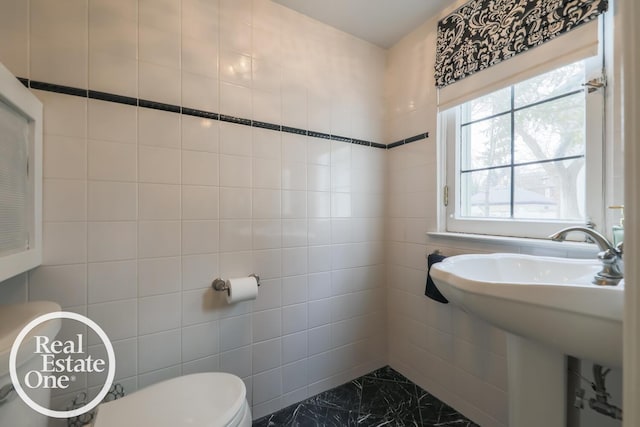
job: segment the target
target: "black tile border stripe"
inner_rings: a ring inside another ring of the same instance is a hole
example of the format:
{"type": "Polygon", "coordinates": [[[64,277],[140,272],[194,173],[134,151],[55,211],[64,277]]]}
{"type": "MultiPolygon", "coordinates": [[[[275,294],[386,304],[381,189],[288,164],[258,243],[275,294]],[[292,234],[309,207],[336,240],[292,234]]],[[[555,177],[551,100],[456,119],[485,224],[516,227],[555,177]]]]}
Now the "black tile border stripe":
{"type": "Polygon", "coordinates": [[[312,137],[324,139],[331,139],[331,135],[329,134],[320,132],[312,131],[308,130],[307,135],[312,137]]]}
{"type": "Polygon", "coordinates": [[[281,130],[284,132],[302,135],[308,135],[308,131],[303,129],[285,126],[282,126],[281,130]]]}
{"type": "Polygon", "coordinates": [[[282,126],[274,124],[265,122],[257,121],[253,120],[255,121],[252,121],[252,126],[254,127],[272,130],[277,131],[281,131],[282,126]]]}
{"type": "Polygon", "coordinates": [[[428,138],[429,132],[423,133],[389,144],[385,144],[342,136],[265,122],[258,121],[202,110],[184,107],[177,105],[152,101],[114,94],[31,80],[24,78],[16,77],[25,87],[33,89],[81,97],[158,110],[238,124],[253,127],[307,136],[322,139],[342,142],[382,149],[390,149],[402,145],[428,138]]]}
{"type": "Polygon", "coordinates": [[[123,104],[135,106],[139,105],[138,104],[138,99],[134,98],[102,92],[89,90],[88,97],[94,99],[123,104]]]}
{"type": "Polygon", "coordinates": [[[250,119],[246,119],[233,116],[219,114],[219,120],[225,122],[226,122],[250,126],[252,125],[252,121],[250,119]]]}
{"type": "Polygon", "coordinates": [[[387,144],[386,147],[387,149],[396,148],[394,147],[400,146],[405,144],[404,140],[400,140],[402,141],[393,142],[395,143],[387,144]]]}
{"type": "Polygon", "coordinates": [[[61,85],[29,80],[29,87],[33,89],[46,91],[64,94],[82,97],[88,97],[88,90],[61,85]]]}
{"type": "Polygon", "coordinates": [[[335,140],[341,142],[351,143],[352,141],[352,139],[347,137],[335,135],[331,135],[331,140],[335,140]]]}
{"type": "Polygon", "coordinates": [[[192,116],[210,119],[215,120],[219,120],[219,114],[202,110],[182,107],[182,114],[192,116]]]}
{"type": "Polygon", "coordinates": [[[138,106],[140,107],[177,113],[181,113],[181,107],[177,105],[163,103],[146,100],[140,99],[138,101],[138,106]]]}

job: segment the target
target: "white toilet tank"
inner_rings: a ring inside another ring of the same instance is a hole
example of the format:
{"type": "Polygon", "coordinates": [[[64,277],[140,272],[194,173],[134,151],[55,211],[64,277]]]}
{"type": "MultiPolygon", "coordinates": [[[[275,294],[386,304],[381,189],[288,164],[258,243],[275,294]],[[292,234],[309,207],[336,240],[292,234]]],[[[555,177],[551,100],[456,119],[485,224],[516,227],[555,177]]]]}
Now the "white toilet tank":
{"type": "MultiPolygon", "coordinates": [[[[11,348],[18,334],[30,321],[43,314],[61,310],[60,306],[54,302],[37,301],[22,304],[0,305],[0,390],[12,386],[9,370],[9,363],[11,348]]],[[[6,400],[0,403],[0,426],[23,427],[46,427],[48,423],[48,418],[31,408],[18,396],[16,392],[12,391],[6,396],[6,400]]],[[[18,377],[23,377],[28,371],[41,369],[41,362],[34,355],[34,336],[43,335],[53,339],[60,329],[60,319],[53,319],[41,324],[33,329],[24,339],[17,356],[17,369],[18,377]]],[[[28,394],[30,398],[44,407],[49,407],[50,390],[42,388],[30,390],[28,394]]]]}
{"type": "Polygon", "coordinates": [[[123,398],[99,405],[93,427],[138,427],[143,426],[166,427],[195,426],[202,427],[251,427],[251,412],[246,399],[246,390],[244,382],[236,376],[228,373],[212,372],[188,375],[171,379],[149,386],[123,398]]]}

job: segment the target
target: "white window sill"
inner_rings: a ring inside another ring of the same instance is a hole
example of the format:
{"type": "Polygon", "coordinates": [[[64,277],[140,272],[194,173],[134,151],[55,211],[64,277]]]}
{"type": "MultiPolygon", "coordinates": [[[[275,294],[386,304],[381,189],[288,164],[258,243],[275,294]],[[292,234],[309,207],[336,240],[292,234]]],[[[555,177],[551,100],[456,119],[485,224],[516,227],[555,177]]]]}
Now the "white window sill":
{"type": "Polygon", "coordinates": [[[507,237],[503,236],[471,234],[447,232],[427,232],[426,234],[431,238],[441,240],[446,243],[448,241],[452,243],[456,242],[460,243],[469,242],[479,244],[501,245],[518,252],[522,249],[527,249],[532,250],[541,255],[548,250],[551,254],[558,253],[558,251],[565,251],[572,257],[595,257],[599,250],[595,244],[582,242],[557,242],[545,239],[507,237]]]}

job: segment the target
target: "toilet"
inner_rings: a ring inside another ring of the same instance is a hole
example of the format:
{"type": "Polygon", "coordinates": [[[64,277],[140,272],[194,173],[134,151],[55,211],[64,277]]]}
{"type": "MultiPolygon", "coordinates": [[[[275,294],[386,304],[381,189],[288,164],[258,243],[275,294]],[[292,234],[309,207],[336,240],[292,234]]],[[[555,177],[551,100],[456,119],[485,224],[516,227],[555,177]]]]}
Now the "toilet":
{"type": "Polygon", "coordinates": [[[197,426],[202,427],[250,427],[252,422],[251,412],[246,397],[245,383],[235,375],[217,372],[193,374],[162,381],[119,399],[99,404],[92,427],[142,427],[146,426],[163,427],[197,426]]]}

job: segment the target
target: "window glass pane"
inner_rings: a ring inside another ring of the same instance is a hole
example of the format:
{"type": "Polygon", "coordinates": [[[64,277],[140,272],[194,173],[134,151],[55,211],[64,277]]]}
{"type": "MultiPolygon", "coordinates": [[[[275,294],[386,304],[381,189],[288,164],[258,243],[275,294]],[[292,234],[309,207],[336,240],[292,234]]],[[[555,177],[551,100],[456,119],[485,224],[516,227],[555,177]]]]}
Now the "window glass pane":
{"type": "Polygon", "coordinates": [[[511,163],[511,122],[509,113],[494,118],[463,126],[461,129],[461,166],[462,170],[466,170],[505,165],[511,163]]]}
{"type": "Polygon", "coordinates": [[[515,163],[519,163],[566,157],[576,155],[583,155],[585,151],[585,98],[583,92],[547,102],[532,107],[519,110],[514,113],[515,141],[514,140],[515,163]]]}
{"type": "Polygon", "coordinates": [[[511,180],[510,167],[465,173],[461,175],[460,191],[461,195],[461,216],[466,217],[489,218],[509,218],[511,215],[511,180]]]}
{"type": "Polygon", "coordinates": [[[485,118],[508,111],[510,108],[511,87],[508,87],[468,102],[462,105],[461,114],[461,123],[463,124],[485,118]]]}
{"type": "Polygon", "coordinates": [[[7,255],[25,250],[28,235],[27,212],[29,186],[26,171],[29,129],[27,120],[13,109],[0,100],[0,237],[0,255],[7,255]]]}
{"type": "Polygon", "coordinates": [[[582,90],[582,85],[585,81],[585,66],[583,60],[544,74],[515,85],[514,88],[514,104],[515,108],[519,108],[523,106],[577,90],[582,90]]]}
{"type": "Polygon", "coordinates": [[[567,160],[515,167],[514,172],[514,217],[520,219],[553,219],[576,220],[584,219],[585,197],[585,158],[567,160]]]}

